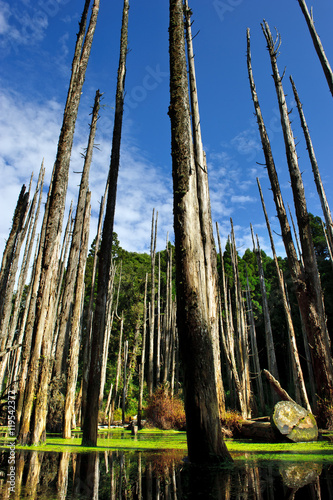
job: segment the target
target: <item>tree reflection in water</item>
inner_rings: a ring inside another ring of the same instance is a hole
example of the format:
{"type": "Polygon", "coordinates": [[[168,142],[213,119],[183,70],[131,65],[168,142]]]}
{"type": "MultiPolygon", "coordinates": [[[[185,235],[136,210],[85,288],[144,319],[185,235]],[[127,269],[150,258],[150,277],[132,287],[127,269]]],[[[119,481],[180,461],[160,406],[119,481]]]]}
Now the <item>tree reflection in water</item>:
{"type": "MultiPolygon", "coordinates": [[[[107,500],[139,499],[146,500],[179,500],[193,498],[231,500],[235,499],[252,500],[294,499],[303,500],[333,500],[332,477],[332,469],[313,463],[263,462],[258,463],[252,459],[236,460],[234,466],[227,468],[219,467],[207,468],[190,466],[184,459],[183,452],[175,450],[161,452],[139,452],[115,451],[73,454],[68,452],[56,453],[17,451],[16,458],[16,482],[15,493],[10,495],[4,474],[0,475],[0,497],[17,499],[21,498],[45,500],[55,499],[62,500],[72,499],[107,500]]],[[[3,453],[0,469],[5,472],[9,454],[3,453]]]]}

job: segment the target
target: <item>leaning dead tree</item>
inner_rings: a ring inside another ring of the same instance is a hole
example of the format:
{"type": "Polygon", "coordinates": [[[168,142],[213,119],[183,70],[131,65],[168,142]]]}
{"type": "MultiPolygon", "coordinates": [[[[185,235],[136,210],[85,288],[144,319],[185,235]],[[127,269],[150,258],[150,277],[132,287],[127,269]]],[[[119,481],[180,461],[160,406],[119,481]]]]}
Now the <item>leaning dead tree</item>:
{"type": "Polygon", "coordinates": [[[89,412],[84,415],[82,445],[96,446],[97,441],[98,417],[100,402],[101,366],[100,358],[103,350],[107,309],[107,305],[111,266],[113,231],[118,176],[120,161],[120,150],[123,114],[127,48],[129,1],[124,0],[121,32],[120,53],[117,82],[116,99],[111,158],[109,172],[109,185],[105,216],[100,248],[98,268],[98,279],[96,305],[93,321],[91,343],[91,354],[87,392],[87,401],[89,401],[89,412]]]}
{"type": "Polygon", "coordinates": [[[63,288],[63,297],[59,316],[60,318],[56,352],[55,353],[54,376],[59,377],[66,372],[66,364],[68,352],[72,312],[74,303],[77,269],[79,260],[82,237],[82,230],[84,217],[86,206],[86,197],[88,192],[89,182],[89,173],[93,154],[95,135],[96,133],[101,94],[98,89],[96,93],[92,114],[92,120],[90,126],[90,131],[89,138],[80,185],[74,225],[65,278],[63,288]]]}
{"type": "Polygon", "coordinates": [[[258,186],[263,210],[269,235],[277,277],[285,315],[291,352],[291,356],[292,370],[295,388],[296,400],[297,403],[302,403],[299,399],[300,396],[305,406],[311,411],[310,403],[309,402],[298,352],[295,333],[291,313],[289,302],[288,302],[282,270],[280,269],[276,253],[273,236],[267,212],[259,179],[257,177],[257,182],[258,186]]]}
{"type": "MultiPolygon", "coordinates": [[[[205,463],[231,459],[223,439],[219,416],[219,405],[217,393],[212,329],[209,305],[208,288],[214,285],[213,281],[209,282],[205,267],[205,253],[201,223],[199,214],[200,208],[198,186],[198,171],[201,167],[197,165],[193,149],[189,103],[182,0],[170,0],[169,50],[170,58],[170,101],[169,114],[171,121],[172,166],[173,170],[175,247],[176,255],[177,317],[180,347],[184,371],[184,390],[189,460],[195,463],[205,463]]],[[[219,294],[216,289],[216,302],[219,294]]]]}
{"type": "Polygon", "coordinates": [[[304,281],[306,288],[306,300],[300,300],[299,303],[309,343],[312,348],[312,358],[316,380],[318,396],[329,401],[333,401],[333,366],[322,291],[313,242],[303,183],[298,163],[298,159],[285,96],[277,64],[277,51],[280,43],[275,44],[271,35],[268,24],[264,21],[263,30],[269,51],[275,86],[278,100],[289,171],[299,232],[304,268],[304,281]]]}
{"type": "Polygon", "coordinates": [[[30,360],[29,376],[31,380],[26,389],[25,400],[18,438],[21,444],[37,443],[44,438],[47,412],[47,391],[51,374],[51,352],[53,336],[53,324],[55,311],[58,252],[58,241],[62,228],[68,182],[69,167],[75,127],[82,90],[96,26],[99,7],[99,0],[94,0],[89,23],[87,29],[88,12],[91,0],[86,0],[82,16],[74,54],[71,77],[59,140],[57,153],[53,171],[53,176],[46,222],[44,244],[42,248],[42,261],[33,331],[32,348],[33,355],[30,360]],[[40,370],[36,369],[41,357],[40,370]]]}
{"type": "Polygon", "coordinates": [[[332,96],[333,96],[333,73],[329,62],[327,58],[322,44],[319,35],[318,36],[314,23],[312,8],[310,14],[305,0],[298,0],[301,9],[306,21],[313,43],[321,64],[332,96]]]}
{"type": "Polygon", "coordinates": [[[333,385],[333,372],[320,283],[312,241],[311,233],[308,222],[309,218],[307,213],[303,186],[297,162],[297,155],[294,144],[285,97],[282,86],[282,80],[278,72],[276,58],[280,42],[279,37],[277,46],[273,40],[266,22],[262,27],[266,38],[271,60],[277,94],[279,98],[279,104],[283,129],[284,133],[289,170],[292,184],[304,260],[305,272],[301,269],[292,239],[290,228],[282,198],[269,140],[262,116],[254,83],[251,64],[250,51],[249,30],[248,34],[248,67],[251,91],[253,99],[267,167],[286,251],[291,274],[295,288],[296,295],[302,318],[312,350],[312,360],[316,379],[317,393],[320,398],[331,400],[333,385]]]}
{"type": "Polygon", "coordinates": [[[297,106],[304,135],[310,160],[317,190],[319,196],[326,225],[326,230],[330,254],[333,254],[333,223],[329,205],[327,199],[324,188],[322,182],[318,165],[315,153],[310,134],[305,117],[300,99],[294,82],[290,75],[290,80],[292,85],[293,91],[297,106]]]}

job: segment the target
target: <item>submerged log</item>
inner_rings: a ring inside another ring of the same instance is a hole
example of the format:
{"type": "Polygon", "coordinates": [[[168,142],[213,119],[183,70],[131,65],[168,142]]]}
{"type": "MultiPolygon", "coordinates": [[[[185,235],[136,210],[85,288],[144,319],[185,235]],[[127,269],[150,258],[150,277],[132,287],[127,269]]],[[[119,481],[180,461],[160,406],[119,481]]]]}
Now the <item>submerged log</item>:
{"type": "Polygon", "coordinates": [[[290,401],[281,401],[275,405],[273,414],[271,419],[272,427],[288,439],[294,442],[315,441],[318,439],[318,428],[314,416],[307,410],[298,405],[294,402],[290,401]]]}

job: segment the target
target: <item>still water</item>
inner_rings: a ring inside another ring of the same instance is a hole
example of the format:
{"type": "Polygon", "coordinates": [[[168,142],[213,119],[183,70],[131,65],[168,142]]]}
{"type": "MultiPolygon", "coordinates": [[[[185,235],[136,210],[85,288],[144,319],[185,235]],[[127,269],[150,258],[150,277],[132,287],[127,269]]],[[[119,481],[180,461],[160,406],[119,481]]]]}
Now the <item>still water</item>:
{"type": "Polygon", "coordinates": [[[2,450],[1,457],[0,498],[27,499],[90,499],[94,500],[143,499],[151,500],[160,499],[228,499],[257,500],[266,499],[333,500],[333,460],[313,461],[309,460],[291,461],[290,456],[276,460],[258,458],[253,454],[233,455],[234,463],[232,467],[196,468],[188,464],[183,450],[126,451],[120,449],[91,453],[75,453],[67,451],[58,453],[15,450],[15,491],[10,492],[7,477],[9,473],[8,462],[9,452],[2,450]]]}

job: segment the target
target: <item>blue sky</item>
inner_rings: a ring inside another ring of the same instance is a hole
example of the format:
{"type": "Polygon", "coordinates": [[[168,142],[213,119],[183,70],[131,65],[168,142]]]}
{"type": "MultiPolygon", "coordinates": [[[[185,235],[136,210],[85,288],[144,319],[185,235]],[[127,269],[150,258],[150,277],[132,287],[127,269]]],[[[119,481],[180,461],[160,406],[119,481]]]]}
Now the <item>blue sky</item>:
{"type": "MultiPolygon", "coordinates": [[[[239,253],[251,247],[250,222],[259,235],[262,248],[269,253],[269,244],[255,178],[260,177],[273,230],[279,232],[266,171],[262,165],[263,157],[248,82],[246,63],[246,27],[251,29],[253,70],[260,102],[270,137],[285,201],[293,204],[270,62],[260,24],[265,18],[274,32],[275,25],[282,36],[279,61],[280,72],[286,67],[285,88],[293,122],[294,134],[299,142],[298,150],[309,210],[317,216],[322,214],[289,81],[290,73],[296,83],[310,130],[329,203],[333,199],[332,162],[333,102],[297,0],[282,0],[275,2],[264,0],[192,0],[193,22],[194,46],[203,139],[208,161],[213,221],[218,221],[223,241],[227,238],[232,216],[239,253]]],[[[0,179],[0,250],[2,254],[21,184],[28,183],[32,170],[36,179],[41,161],[45,156],[46,180],[48,184],[56,152],[77,30],[84,0],[0,0],[0,179]]],[[[154,207],[159,213],[158,250],[164,248],[167,233],[173,239],[172,192],[169,107],[168,16],[168,1],[132,0],[130,4],[130,14],[124,126],[115,225],[122,247],[134,251],[149,251],[151,214],[154,207]]],[[[122,0],[101,0],[99,19],[82,95],[72,157],[67,204],[72,200],[76,201],[79,178],[74,172],[82,168],[81,153],[87,142],[91,108],[97,88],[104,94],[96,140],[99,145],[95,152],[91,170],[92,210],[91,240],[95,235],[99,201],[103,193],[109,165],[122,7],[122,0]]],[[[315,23],[329,59],[333,65],[332,0],[312,0],[315,23]]],[[[280,238],[275,236],[278,253],[285,254],[280,238]]]]}

